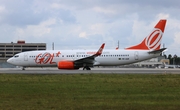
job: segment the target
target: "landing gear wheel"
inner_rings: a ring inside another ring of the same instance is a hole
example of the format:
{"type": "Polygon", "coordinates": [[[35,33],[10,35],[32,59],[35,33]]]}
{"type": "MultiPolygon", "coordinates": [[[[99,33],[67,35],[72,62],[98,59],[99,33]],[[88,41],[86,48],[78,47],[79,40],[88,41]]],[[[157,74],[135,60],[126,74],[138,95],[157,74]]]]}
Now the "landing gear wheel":
{"type": "Polygon", "coordinates": [[[91,68],[89,67],[85,68],[88,70],[91,70],[91,68]]]}
{"type": "Polygon", "coordinates": [[[87,66],[83,67],[83,70],[91,70],[91,68],[87,66]]]}
{"type": "Polygon", "coordinates": [[[25,67],[22,67],[22,70],[25,70],[25,67]]]}

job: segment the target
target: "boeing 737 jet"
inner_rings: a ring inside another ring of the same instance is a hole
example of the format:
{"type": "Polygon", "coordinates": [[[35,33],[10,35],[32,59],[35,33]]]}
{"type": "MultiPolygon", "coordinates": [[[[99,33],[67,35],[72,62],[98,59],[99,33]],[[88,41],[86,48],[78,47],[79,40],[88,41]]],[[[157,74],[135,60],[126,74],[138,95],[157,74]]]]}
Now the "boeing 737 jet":
{"type": "Polygon", "coordinates": [[[105,44],[103,43],[99,49],[100,50],[50,50],[32,51],[22,52],[15,55],[7,60],[8,63],[18,66],[22,66],[24,71],[25,66],[26,67],[56,67],[59,69],[77,69],[82,68],[90,71],[90,67],[97,66],[115,66],[129,64],[142,61],[145,60],[159,56],[166,48],[160,48],[161,44],[162,37],[165,29],[166,21],[167,20],[160,20],[155,26],[151,33],[146,37],[144,39],[142,42],[134,46],[131,46],[124,49],[104,49],[105,44]]]}

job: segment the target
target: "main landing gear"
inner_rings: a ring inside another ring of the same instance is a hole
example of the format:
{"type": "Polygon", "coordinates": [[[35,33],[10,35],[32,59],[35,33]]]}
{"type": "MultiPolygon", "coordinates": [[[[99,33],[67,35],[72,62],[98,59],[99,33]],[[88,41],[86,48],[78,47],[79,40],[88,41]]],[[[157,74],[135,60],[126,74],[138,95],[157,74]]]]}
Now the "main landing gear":
{"type": "Polygon", "coordinates": [[[88,66],[86,66],[82,68],[84,69],[82,70],[90,70],[92,69],[88,66]]]}

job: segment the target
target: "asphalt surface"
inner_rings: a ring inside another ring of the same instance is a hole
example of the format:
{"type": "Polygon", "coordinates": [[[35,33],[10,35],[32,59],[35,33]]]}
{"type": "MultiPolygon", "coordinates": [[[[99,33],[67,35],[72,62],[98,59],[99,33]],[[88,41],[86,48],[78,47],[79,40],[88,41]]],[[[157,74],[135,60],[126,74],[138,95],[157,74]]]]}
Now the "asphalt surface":
{"type": "Polygon", "coordinates": [[[26,70],[22,70],[21,68],[0,68],[0,74],[86,74],[91,73],[96,74],[94,73],[109,74],[129,74],[127,73],[132,74],[180,74],[180,68],[166,68],[168,69],[163,68],[159,69],[160,68],[91,68],[91,70],[81,70],[83,69],[75,70],[60,70],[56,68],[26,68],[26,70]]]}

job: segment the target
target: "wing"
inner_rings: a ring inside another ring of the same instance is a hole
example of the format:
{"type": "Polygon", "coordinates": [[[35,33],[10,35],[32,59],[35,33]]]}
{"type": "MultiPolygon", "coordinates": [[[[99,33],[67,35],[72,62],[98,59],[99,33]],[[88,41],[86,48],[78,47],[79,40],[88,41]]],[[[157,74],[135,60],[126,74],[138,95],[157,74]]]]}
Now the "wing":
{"type": "Polygon", "coordinates": [[[96,53],[90,56],[76,60],[74,62],[75,65],[80,67],[87,66],[92,67],[94,65],[95,61],[95,57],[100,56],[101,55],[105,45],[105,44],[104,42],[96,53]]]}

